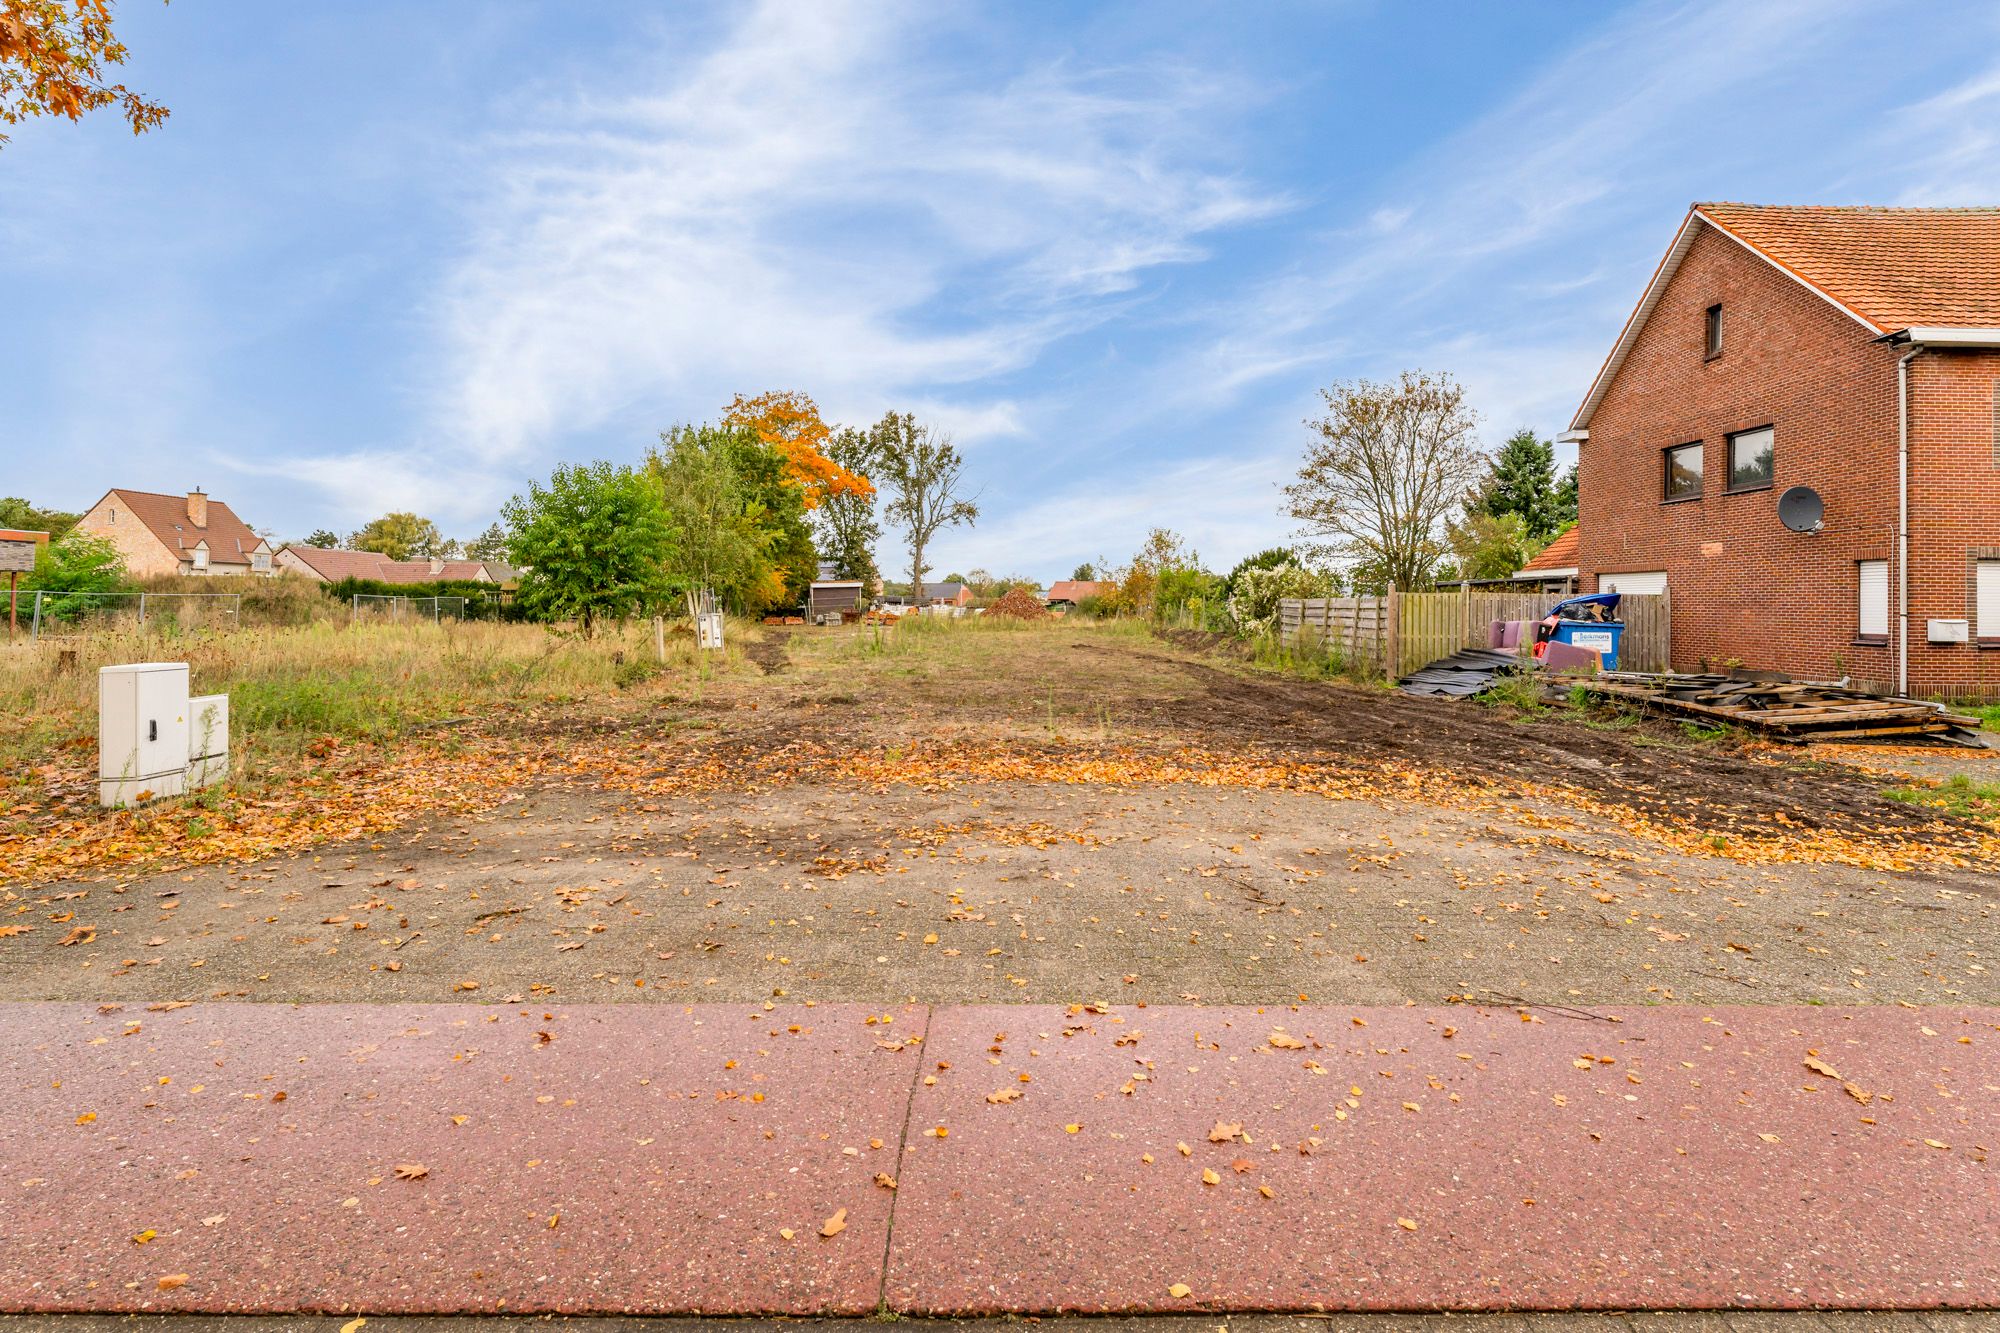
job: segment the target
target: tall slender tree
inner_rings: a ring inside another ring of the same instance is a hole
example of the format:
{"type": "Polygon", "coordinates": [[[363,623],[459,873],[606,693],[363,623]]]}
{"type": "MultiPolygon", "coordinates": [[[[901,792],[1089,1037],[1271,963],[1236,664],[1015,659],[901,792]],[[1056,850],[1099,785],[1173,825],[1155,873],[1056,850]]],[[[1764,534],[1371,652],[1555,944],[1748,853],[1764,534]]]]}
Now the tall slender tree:
{"type": "MultiPolygon", "coordinates": [[[[881,535],[877,494],[872,484],[866,488],[845,487],[829,490],[812,516],[818,534],[821,554],[830,561],[841,578],[861,580],[870,589],[880,578],[873,547],[881,535]]],[[[833,434],[824,453],[845,474],[867,480],[881,470],[880,453],[871,434],[844,426],[833,434]]]]}
{"type": "Polygon", "coordinates": [[[979,512],[976,500],[960,497],[963,461],[947,433],[917,422],[913,415],[889,412],[869,433],[881,457],[881,475],[889,496],[884,516],[905,531],[909,543],[912,598],[921,603],[925,575],[929,570],[924,555],[937,534],[949,527],[974,524],[979,512]]]}

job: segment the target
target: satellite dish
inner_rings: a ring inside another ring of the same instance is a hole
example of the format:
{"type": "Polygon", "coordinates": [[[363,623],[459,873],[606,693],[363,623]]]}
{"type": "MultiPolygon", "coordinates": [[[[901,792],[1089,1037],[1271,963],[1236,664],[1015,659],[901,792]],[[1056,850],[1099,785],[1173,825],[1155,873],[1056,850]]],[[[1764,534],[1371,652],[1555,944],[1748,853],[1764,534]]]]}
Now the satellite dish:
{"type": "Polygon", "coordinates": [[[1778,500],[1778,515],[1782,523],[1791,531],[1810,534],[1819,531],[1823,524],[1824,504],[1820,494],[1808,486],[1795,486],[1784,492],[1778,500]]]}

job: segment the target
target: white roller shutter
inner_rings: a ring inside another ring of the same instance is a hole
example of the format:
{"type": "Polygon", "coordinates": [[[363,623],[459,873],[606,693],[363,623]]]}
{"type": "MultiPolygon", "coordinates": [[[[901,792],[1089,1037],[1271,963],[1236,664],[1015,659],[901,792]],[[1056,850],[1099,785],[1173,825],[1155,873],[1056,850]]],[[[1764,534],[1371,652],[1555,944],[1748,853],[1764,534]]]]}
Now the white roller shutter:
{"type": "Polygon", "coordinates": [[[1884,560],[1859,561],[1858,636],[1869,638],[1887,638],[1889,631],[1889,593],[1888,562],[1884,560]]]}
{"type": "Polygon", "coordinates": [[[1981,639],[2000,639],[2000,561],[1980,560],[1976,568],[1976,636],[1981,639]]]}
{"type": "Polygon", "coordinates": [[[1598,575],[1599,591],[1633,595],[1658,595],[1667,592],[1667,573],[1663,571],[1643,571],[1598,575]]]}

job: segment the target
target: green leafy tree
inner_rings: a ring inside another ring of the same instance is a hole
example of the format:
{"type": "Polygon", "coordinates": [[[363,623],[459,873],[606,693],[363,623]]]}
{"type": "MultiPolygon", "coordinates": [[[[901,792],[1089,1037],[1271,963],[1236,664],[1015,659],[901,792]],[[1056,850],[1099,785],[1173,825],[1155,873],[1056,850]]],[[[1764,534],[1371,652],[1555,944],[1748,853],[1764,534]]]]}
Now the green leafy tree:
{"type": "Polygon", "coordinates": [[[445,556],[453,549],[433,521],[410,512],[394,512],[372,520],[349,538],[350,549],[379,553],[395,562],[445,556]]]}
{"type": "Polygon", "coordinates": [[[1453,552],[1453,564],[1446,577],[1471,579],[1504,578],[1512,575],[1533,556],[1543,543],[1532,537],[1522,516],[1515,511],[1498,515],[1476,512],[1447,524],[1447,540],[1453,552]]]}
{"type": "Polygon", "coordinates": [[[532,482],[526,495],[514,497],[501,509],[511,551],[526,567],[517,598],[529,615],[552,622],[575,622],[587,637],[601,620],[655,614],[667,605],[674,592],[667,570],[674,551],[674,532],[657,487],[633,468],[599,462],[556,467],[546,487],[532,482]]]}
{"type": "Polygon", "coordinates": [[[1372,572],[1369,577],[1401,589],[1425,588],[1445,550],[1441,530],[1453,506],[1484,473],[1489,462],[1474,440],[1477,416],[1466,403],[1464,389],[1449,376],[1405,371],[1396,382],[1352,381],[1322,391],[1326,414],[1305,423],[1315,432],[1296,480],[1285,488],[1286,511],[1326,554],[1372,572]]]}
{"type": "Polygon", "coordinates": [[[806,515],[807,491],[795,474],[792,457],[784,448],[765,442],[753,429],[731,428],[727,432],[727,452],[734,465],[746,515],[763,536],[766,553],[781,582],[779,591],[767,594],[749,609],[804,605],[812,581],[817,577],[819,556],[806,515]]]}
{"type": "Polygon", "coordinates": [[[81,515],[37,506],[22,497],[0,497],[0,528],[48,532],[52,542],[59,540],[71,530],[80,519],[81,515]]]}
{"type": "Polygon", "coordinates": [[[1487,474],[1466,506],[1468,517],[1479,512],[1496,518],[1517,514],[1529,539],[1545,542],[1564,527],[1560,514],[1559,487],[1555,471],[1553,445],[1525,427],[1508,437],[1494,457],[1487,474]]]}
{"type": "Polygon", "coordinates": [[[888,412],[869,434],[881,458],[881,478],[888,500],[884,510],[887,520],[906,531],[910,554],[912,588],[922,588],[928,568],[924,554],[938,533],[954,526],[975,524],[979,511],[975,500],[959,496],[964,461],[946,433],[917,422],[913,415],[888,412]]]}
{"type": "Polygon", "coordinates": [[[1084,562],[1073,569],[1070,579],[1073,581],[1090,582],[1097,580],[1097,571],[1095,565],[1090,562],[1084,562]]]}
{"type": "Polygon", "coordinates": [[[1101,571],[1101,578],[1112,585],[1095,599],[1097,612],[1136,615],[1163,619],[1187,617],[1206,621],[1209,612],[1222,606],[1222,580],[1202,567],[1199,557],[1178,534],[1163,528],[1153,528],[1140,551],[1122,569],[1101,571]]]}
{"type": "Polygon", "coordinates": [[[340,538],[334,532],[324,529],[317,529],[302,540],[301,545],[322,549],[338,549],[340,538]]]}
{"type": "Polygon", "coordinates": [[[738,468],[739,447],[761,447],[738,427],[678,426],[662,434],[660,447],[650,453],[644,468],[649,481],[656,487],[678,537],[669,575],[672,584],[682,595],[710,590],[736,611],[751,612],[780,603],[785,593],[785,578],[771,554],[780,534],[762,521],[765,515],[762,505],[749,501],[738,468]]]}
{"type": "Polygon", "coordinates": [[[35,567],[22,583],[22,591],[37,591],[53,595],[42,598],[43,618],[67,619],[105,604],[101,595],[126,591],[130,585],[122,554],[111,540],[72,530],[61,539],[49,542],[38,549],[35,567]]]}
{"type": "Polygon", "coordinates": [[[845,426],[834,433],[824,455],[844,473],[871,483],[867,489],[851,487],[830,490],[813,513],[819,550],[841,579],[859,580],[872,589],[880,576],[873,548],[881,535],[877,493],[871,482],[882,463],[872,435],[845,426]]]}

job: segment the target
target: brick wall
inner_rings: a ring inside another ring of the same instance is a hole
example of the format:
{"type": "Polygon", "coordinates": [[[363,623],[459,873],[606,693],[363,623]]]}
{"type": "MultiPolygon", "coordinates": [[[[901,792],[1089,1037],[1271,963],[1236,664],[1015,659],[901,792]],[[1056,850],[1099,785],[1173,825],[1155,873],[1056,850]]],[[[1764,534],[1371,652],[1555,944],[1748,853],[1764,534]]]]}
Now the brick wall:
{"type": "Polygon", "coordinates": [[[128,572],[137,578],[182,573],[180,559],[159,542],[150,530],[131,513],[121,498],[114,494],[107,494],[79,520],[78,529],[92,535],[109,539],[121,553],[128,572]]]}
{"type": "Polygon", "coordinates": [[[1996,385],[2000,385],[2000,353],[1985,351],[1926,351],[1911,362],[1911,564],[1910,573],[1912,689],[2000,696],[2000,646],[1928,644],[1927,621],[1933,617],[1968,619],[1975,637],[1978,631],[1973,579],[1976,558],[2000,558],[2000,421],[1996,421],[1996,385]]]}
{"type": "MultiPolygon", "coordinates": [[[[1701,228],[1592,417],[1579,457],[1581,512],[1579,562],[1586,588],[1606,573],[1666,570],[1672,596],[1675,667],[1689,670],[1731,662],[1811,677],[1846,675],[1885,686],[1895,678],[1893,604],[1888,643],[1858,642],[1858,561],[1890,559],[1893,600],[1896,505],[1896,363],[1899,353],[1855,320],[1728,238],[1701,228]],[[1729,492],[1727,435],[1767,425],[1775,428],[1774,479],[1768,489],[1729,492]],[[1702,443],[1703,487],[1696,499],[1663,503],[1665,448],[1695,442],[1702,443]],[[1824,529],[1813,535],[1791,533],[1777,520],[1777,497],[1794,484],[1812,486],[1825,499],[1824,529]],[[1723,307],[1722,353],[1705,357],[1704,315],[1717,302],[1723,307]]],[[[1934,647],[1924,642],[1927,618],[1970,616],[1971,551],[2000,546],[2000,454],[1996,454],[1994,381],[2000,378],[2000,359],[1983,354],[1925,353],[1912,366],[1911,689],[2000,693],[2000,650],[1934,647]]]]}

